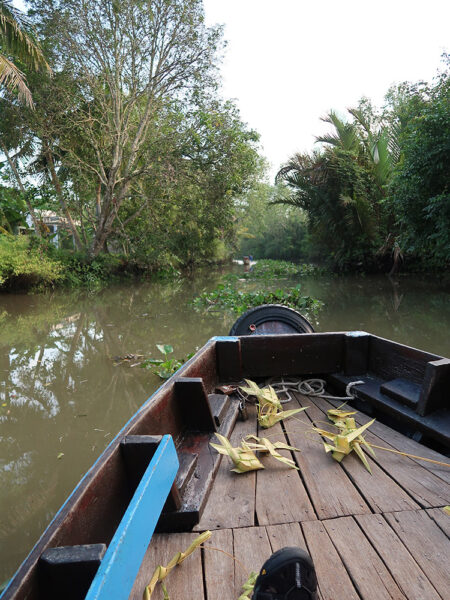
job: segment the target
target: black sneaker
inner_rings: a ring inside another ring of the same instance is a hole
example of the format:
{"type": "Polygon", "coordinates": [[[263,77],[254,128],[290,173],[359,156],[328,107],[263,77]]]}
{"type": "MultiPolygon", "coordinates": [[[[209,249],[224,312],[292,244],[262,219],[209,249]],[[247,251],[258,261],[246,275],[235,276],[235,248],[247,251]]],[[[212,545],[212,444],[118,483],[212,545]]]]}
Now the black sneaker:
{"type": "Polygon", "coordinates": [[[252,598],[256,600],[317,600],[317,580],[312,560],[306,552],[296,547],[285,547],[272,555],[263,565],[256,581],[252,598]]]}

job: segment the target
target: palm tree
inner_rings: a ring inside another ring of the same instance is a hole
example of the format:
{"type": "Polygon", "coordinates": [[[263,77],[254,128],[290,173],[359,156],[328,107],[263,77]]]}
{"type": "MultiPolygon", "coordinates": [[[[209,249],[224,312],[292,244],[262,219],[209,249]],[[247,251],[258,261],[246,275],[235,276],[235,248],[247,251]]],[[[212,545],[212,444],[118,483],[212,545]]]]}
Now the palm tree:
{"type": "Polygon", "coordinates": [[[25,16],[11,4],[11,0],[0,0],[0,86],[4,86],[11,90],[17,90],[20,99],[24,101],[28,106],[33,107],[33,102],[30,90],[26,84],[26,79],[24,74],[14,63],[11,59],[11,55],[35,70],[43,67],[50,73],[50,68],[45,59],[39,44],[30,32],[30,24],[25,16]]]}

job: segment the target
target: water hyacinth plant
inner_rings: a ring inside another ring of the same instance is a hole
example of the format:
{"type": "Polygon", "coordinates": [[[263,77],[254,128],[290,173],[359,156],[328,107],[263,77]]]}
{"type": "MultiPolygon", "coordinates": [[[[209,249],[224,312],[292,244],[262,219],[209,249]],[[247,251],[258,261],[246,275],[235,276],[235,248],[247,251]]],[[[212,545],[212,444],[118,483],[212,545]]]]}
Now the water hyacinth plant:
{"type": "Polygon", "coordinates": [[[248,292],[237,290],[232,283],[218,284],[216,289],[211,292],[203,292],[192,301],[192,304],[196,310],[229,310],[241,314],[250,308],[259,306],[263,304],[282,304],[291,308],[304,311],[308,315],[315,315],[323,305],[321,301],[310,296],[302,295],[300,285],[293,287],[271,291],[263,289],[248,292]]]}
{"type": "Polygon", "coordinates": [[[169,355],[173,353],[174,350],[172,345],[167,344],[157,344],[156,347],[163,355],[165,359],[147,359],[141,363],[141,367],[149,369],[153,369],[161,379],[169,379],[187,360],[193,356],[193,353],[188,354],[186,358],[184,359],[169,358],[169,355]]]}

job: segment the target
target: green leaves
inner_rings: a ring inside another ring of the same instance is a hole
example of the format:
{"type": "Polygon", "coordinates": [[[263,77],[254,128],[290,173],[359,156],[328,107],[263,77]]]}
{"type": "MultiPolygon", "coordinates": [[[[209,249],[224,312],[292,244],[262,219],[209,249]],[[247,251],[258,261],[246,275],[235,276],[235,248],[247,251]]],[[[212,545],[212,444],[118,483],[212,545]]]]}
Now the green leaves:
{"type": "Polygon", "coordinates": [[[159,359],[151,358],[147,359],[141,363],[141,367],[149,369],[154,368],[154,372],[162,379],[169,379],[187,360],[193,356],[193,353],[188,354],[185,359],[168,358],[168,355],[173,353],[174,350],[172,345],[168,344],[157,344],[156,346],[159,351],[164,355],[165,359],[159,359]]]}
{"type": "Polygon", "coordinates": [[[194,299],[192,303],[195,309],[218,310],[223,310],[227,309],[240,314],[244,312],[248,309],[263,304],[279,303],[296,309],[301,309],[316,314],[322,306],[322,302],[309,296],[302,296],[300,285],[285,289],[278,289],[274,291],[260,290],[246,292],[237,290],[235,284],[229,283],[219,284],[216,289],[211,292],[204,292],[194,299]]]}
{"type": "Polygon", "coordinates": [[[157,344],[156,346],[160,352],[166,356],[167,356],[167,354],[173,353],[173,348],[171,345],[167,344],[163,345],[157,344]]]}

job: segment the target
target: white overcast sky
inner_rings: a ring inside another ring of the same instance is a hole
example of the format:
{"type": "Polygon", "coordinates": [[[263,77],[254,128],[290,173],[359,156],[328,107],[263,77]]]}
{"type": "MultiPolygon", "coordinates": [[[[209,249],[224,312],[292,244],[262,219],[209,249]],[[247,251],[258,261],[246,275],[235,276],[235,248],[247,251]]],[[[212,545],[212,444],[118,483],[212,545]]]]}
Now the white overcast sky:
{"type": "MultiPolygon", "coordinates": [[[[263,152],[270,162],[272,177],[284,161],[296,151],[309,151],[313,148],[315,136],[323,132],[326,126],[319,118],[332,108],[343,114],[347,107],[354,106],[363,95],[372,99],[377,106],[382,104],[384,95],[393,82],[431,80],[441,65],[440,55],[450,49],[450,0],[308,0],[204,0],[207,24],[222,23],[225,27],[225,38],[228,42],[222,69],[224,97],[235,99],[244,121],[260,133],[263,152]]],[[[23,0],[14,0],[16,5],[23,9],[23,0]]]]}
{"type": "Polygon", "coordinates": [[[381,105],[385,94],[392,83],[404,81],[431,80],[441,64],[441,52],[450,50],[450,0],[320,0],[204,0],[207,24],[220,23],[225,25],[225,39],[229,41],[223,66],[224,96],[235,99],[245,121],[260,133],[264,153],[272,165],[272,176],[287,158],[296,151],[311,151],[315,137],[327,126],[319,120],[331,107],[342,114],[364,95],[381,105]]]}

